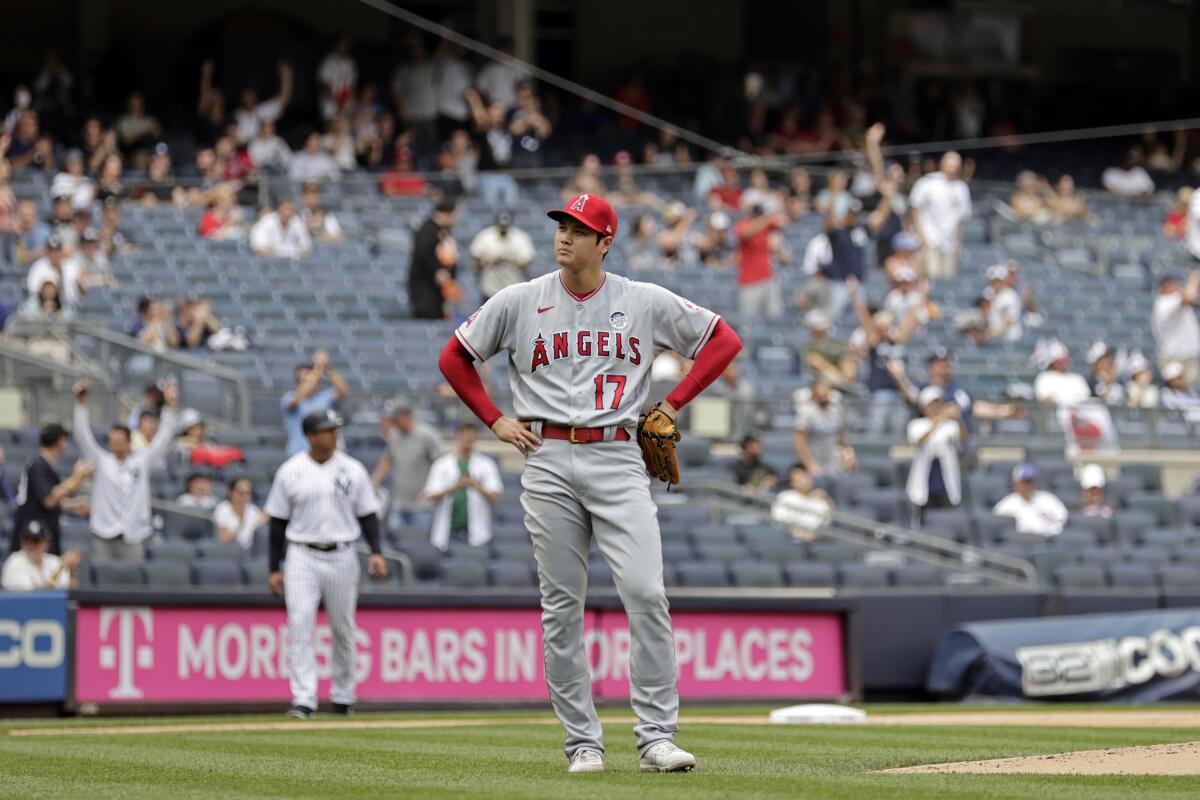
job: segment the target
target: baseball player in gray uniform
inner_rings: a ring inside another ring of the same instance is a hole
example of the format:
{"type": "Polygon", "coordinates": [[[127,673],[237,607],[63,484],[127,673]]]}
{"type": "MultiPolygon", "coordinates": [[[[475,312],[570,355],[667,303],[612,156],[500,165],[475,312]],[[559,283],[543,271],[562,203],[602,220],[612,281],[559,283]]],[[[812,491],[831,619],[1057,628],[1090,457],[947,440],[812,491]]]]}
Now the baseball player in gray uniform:
{"type": "Polygon", "coordinates": [[[696,361],[689,373],[660,406],[673,420],[679,409],[721,374],[742,345],[736,334],[714,314],[660,287],[604,272],[602,264],[617,231],[617,214],[604,198],[583,193],[547,215],[558,222],[554,253],[561,270],[500,290],[458,328],[439,359],[439,367],[459,396],[496,435],[525,454],[522,502],[537,564],[541,597],[545,670],[552,704],[566,731],[565,749],[571,773],[604,771],[602,730],[596,714],[583,638],[583,619],[589,544],[593,537],[610,567],[630,623],[631,702],[639,723],[634,727],[642,772],[690,771],[697,764],[693,755],[675,746],[678,711],[675,650],[662,573],[661,543],[649,478],[635,435],[639,415],[648,399],[650,366],[657,353],[666,348],[696,361]],[[505,416],[488,397],[474,365],[502,351],[508,356],[515,416],[505,416]]]}
{"type": "Polygon", "coordinates": [[[360,569],[355,545],[360,533],[371,549],[367,570],[374,579],[388,577],[388,567],[380,551],[378,504],[367,470],[360,462],[337,449],[338,431],[344,422],[334,410],[309,413],[301,423],[310,448],[289,458],[276,472],[264,510],[270,517],[270,591],[286,601],[291,659],[290,683],[293,702],[287,716],[305,719],[314,717],[317,706],[317,668],[314,639],[318,606],[323,600],[333,639],[331,699],[334,713],[350,715],[355,699],[355,613],[360,569]]]}

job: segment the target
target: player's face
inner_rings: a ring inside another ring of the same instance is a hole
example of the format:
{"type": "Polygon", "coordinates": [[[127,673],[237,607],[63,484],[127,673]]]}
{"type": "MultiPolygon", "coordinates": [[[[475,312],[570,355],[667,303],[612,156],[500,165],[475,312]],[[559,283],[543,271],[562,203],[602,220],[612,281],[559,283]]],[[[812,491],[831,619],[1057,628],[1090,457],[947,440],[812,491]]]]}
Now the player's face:
{"type": "Polygon", "coordinates": [[[307,434],[307,438],[313,451],[319,453],[328,453],[336,449],[338,437],[338,429],[334,429],[307,434]]]}
{"type": "Polygon", "coordinates": [[[599,263],[612,245],[612,237],[604,237],[597,241],[598,234],[589,228],[573,220],[564,220],[559,222],[555,238],[555,257],[558,264],[566,270],[577,270],[593,267],[599,263]]]}

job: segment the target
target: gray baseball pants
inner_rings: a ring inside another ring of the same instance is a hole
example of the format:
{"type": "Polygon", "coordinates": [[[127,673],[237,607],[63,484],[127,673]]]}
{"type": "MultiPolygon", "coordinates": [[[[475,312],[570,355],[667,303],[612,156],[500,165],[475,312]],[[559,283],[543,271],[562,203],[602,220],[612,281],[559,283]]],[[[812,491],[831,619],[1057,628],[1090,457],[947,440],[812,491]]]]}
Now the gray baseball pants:
{"type": "Polygon", "coordinates": [[[593,536],[602,555],[612,569],[616,588],[628,616],[631,638],[630,667],[631,705],[639,721],[634,727],[639,755],[657,741],[673,740],[678,728],[678,700],[675,648],[663,578],[661,544],[655,505],[650,494],[648,476],[636,441],[614,441],[610,430],[607,441],[576,445],[564,440],[547,440],[527,458],[522,478],[522,502],[537,564],[541,597],[544,659],[549,693],[556,714],[566,730],[565,751],[569,760],[581,747],[603,752],[603,733],[595,710],[583,631],[589,545],[593,536]]]}

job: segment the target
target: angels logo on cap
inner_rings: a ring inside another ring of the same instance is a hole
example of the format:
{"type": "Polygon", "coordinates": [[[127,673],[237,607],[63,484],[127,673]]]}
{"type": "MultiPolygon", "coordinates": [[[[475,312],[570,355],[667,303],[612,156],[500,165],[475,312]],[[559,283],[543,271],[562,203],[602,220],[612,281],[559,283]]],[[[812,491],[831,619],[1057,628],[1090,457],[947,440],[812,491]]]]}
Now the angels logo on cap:
{"type": "Polygon", "coordinates": [[[583,193],[576,196],[560,210],[556,209],[547,212],[547,216],[557,221],[569,218],[576,220],[595,232],[609,236],[615,236],[618,224],[617,214],[609,202],[598,196],[583,193]]]}

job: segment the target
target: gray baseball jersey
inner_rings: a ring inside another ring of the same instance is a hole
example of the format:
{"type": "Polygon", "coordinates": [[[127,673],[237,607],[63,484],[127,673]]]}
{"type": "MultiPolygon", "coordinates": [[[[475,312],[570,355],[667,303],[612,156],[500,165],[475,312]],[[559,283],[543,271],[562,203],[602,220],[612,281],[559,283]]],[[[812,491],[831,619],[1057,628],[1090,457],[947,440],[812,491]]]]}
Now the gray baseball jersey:
{"type": "Polygon", "coordinates": [[[664,348],[693,359],[714,328],[719,316],[658,286],[606,273],[600,286],[586,296],[576,296],[563,285],[559,271],[502,289],[455,330],[459,340],[481,363],[500,351],[508,352],[515,417],[520,419],[549,421],[583,427],[634,426],[648,396],[650,365],[664,348]]]}
{"type": "Polygon", "coordinates": [[[264,510],[272,517],[288,520],[287,537],[290,542],[313,543],[347,542],[356,540],[361,532],[356,518],[379,512],[379,505],[367,471],[359,461],[340,451],[334,451],[332,457],[322,464],[312,459],[307,451],[289,458],[277,471],[264,510]]]}

